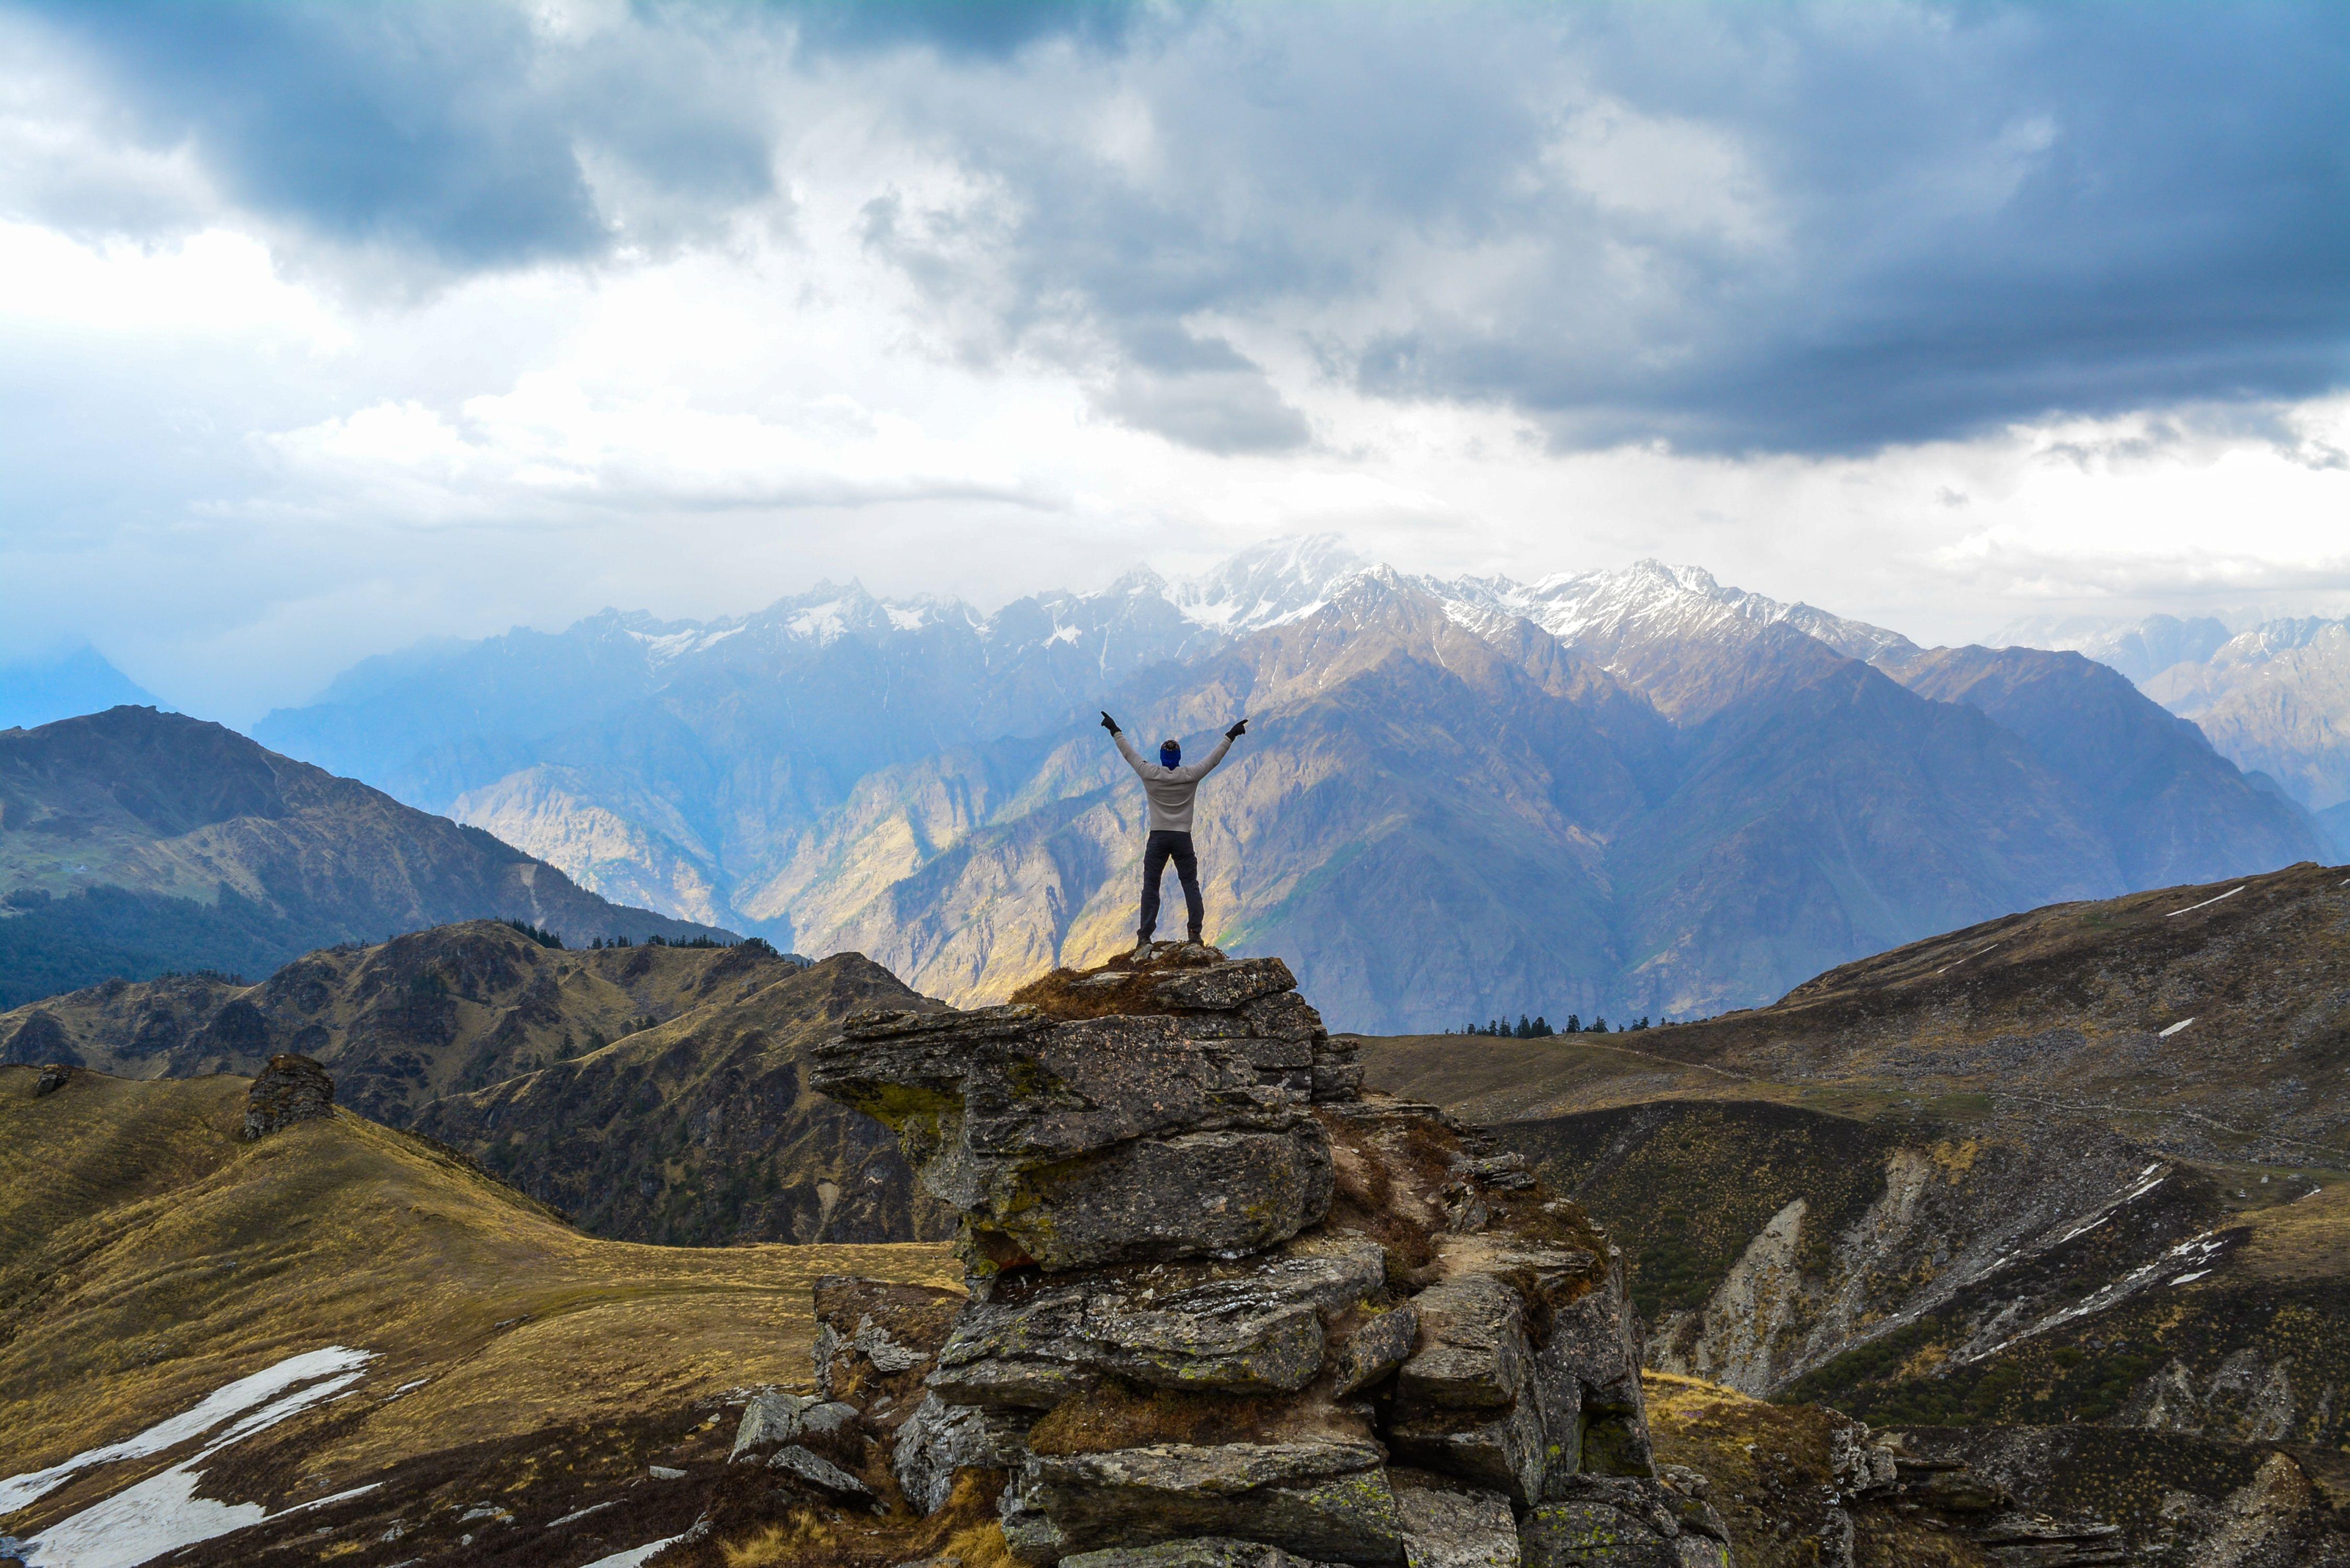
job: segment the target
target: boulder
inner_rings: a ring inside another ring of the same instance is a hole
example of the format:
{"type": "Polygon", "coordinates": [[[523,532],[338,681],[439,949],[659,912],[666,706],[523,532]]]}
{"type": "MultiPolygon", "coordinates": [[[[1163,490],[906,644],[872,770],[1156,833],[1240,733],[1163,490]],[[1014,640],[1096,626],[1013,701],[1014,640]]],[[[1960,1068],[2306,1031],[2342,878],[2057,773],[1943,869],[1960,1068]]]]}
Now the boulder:
{"type": "Polygon", "coordinates": [[[1643,1476],[1651,1473],[1643,1408],[1620,1289],[1590,1282],[1596,1260],[1587,1251],[1525,1241],[1481,1239],[1448,1243],[1448,1266],[1462,1269],[1412,1298],[1420,1326],[1415,1350],[1398,1370],[1387,1437],[1399,1459],[1503,1492],[1521,1506],[1543,1500],[1553,1481],[1585,1469],[1643,1476]],[[1537,1348],[1531,1329],[1546,1317],[1550,1333],[1537,1348]]]}
{"type": "Polygon", "coordinates": [[[1419,1323],[1418,1346],[1398,1373],[1398,1409],[1426,1407],[1475,1409],[1514,1405],[1527,1388],[1535,1355],[1527,1337],[1524,1298],[1507,1282],[1488,1274],[1469,1274],[1441,1282],[1419,1294],[1412,1302],[1419,1323]]]}
{"type": "Polygon", "coordinates": [[[1553,1468],[1555,1475],[1581,1471],[1620,1476],[1648,1476],[1654,1469],[1639,1375],[1638,1335],[1635,1315],[1623,1293],[1621,1262],[1612,1250],[1605,1282],[1551,1311],[1551,1331],[1537,1358],[1536,1373],[1545,1407],[1551,1411],[1555,1440],[1578,1450],[1575,1464],[1553,1468]],[[1571,1437],[1567,1430],[1569,1410],[1580,1413],[1571,1437]]]}
{"type": "Polygon", "coordinates": [[[55,1063],[42,1066],[36,1078],[33,1090],[33,1097],[41,1098],[52,1094],[65,1086],[71,1079],[76,1070],[71,1065],[55,1063]]]}
{"type": "Polygon", "coordinates": [[[1320,1054],[1314,1043],[1320,1042],[1326,1045],[1326,1033],[1320,1013],[1294,991],[1284,991],[1254,999],[1241,1006],[1238,1012],[1253,1034],[1295,1042],[1307,1047],[1307,1061],[1320,1054]]]}
{"type": "Polygon", "coordinates": [[[273,1056],[249,1089],[243,1137],[248,1142],[301,1122],[329,1117],[333,1113],[333,1079],[317,1062],[305,1055],[280,1054],[273,1056]]]}
{"type": "Polygon", "coordinates": [[[1158,997],[1170,1005],[1189,1009],[1231,1011],[1277,993],[1295,992],[1296,981],[1285,963],[1276,956],[1232,961],[1178,972],[1159,981],[1154,989],[1158,997]]]}
{"type": "Polygon", "coordinates": [[[1350,1440],[1195,1445],[1170,1444],[1068,1456],[1030,1456],[1003,1496],[1003,1535],[1014,1557],[1025,1563],[1051,1563],[1071,1555],[1114,1546],[1140,1547],[1192,1537],[1229,1536],[1263,1542],[1308,1559],[1354,1564],[1403,1564],[1401,1519],[1376,1445],[1350,1440]]]}
{"type": "Polygon", "coordinates": [[[1559,1495],[1529,1510],[1520,1523],[1521,1561],[1526,1568],[1730,1568],[1730,1555],[1722,1540],[1682,1527],[1670,1493],[1655,1480],[1578,1475],[1553,1484],[1559,1495]]]}
{"type": "Polygon", "coordinates": [[[730,1464],[754,1456],[756,1451],[792,1441],[801,1434],[803,1416],[817,1402],[792,1392],[770,1389],[754,1394],[745,1407],[730,1457],[730,1464]]]}
{"type": "Polygon", "coordinates": [[[1283,1241],[1326,1214],[1335,1181],[1326,1134],[1306,1118],[1277,1130],[1222,1130],[1134,1139],[1087,1157],[1023,1168],[995,1184],[984,1220],[967,1216],[967,1260],[981,1270],[1034,1264],[1054,1272],[1119,1262],[1246,1253],[1283,1241]]]}
{"type": "Polygon", "coordinates": [[[1551,1450],[1542,1410],[1531,1397],[1497,1408],[1468,1409],[1427,1406],[1406,1408],[1400,1397],[1384,1432],[1389,1448],[1399,1459],[1503,1493],[1523,1505],[1542,1498],[1551,1464],[1551,1450]]]}
{"type": "Polygon", "coordinates": [[[1043,1408],[1108,1375],[1148,1386],[1263,1394],[1302,1388],[1317,1375],[1325,1357],[1325,1321],[1381,1290],[1385,1262],[1376,1244],[1358,1244],[1262,1259],[1245,1267],[1197,1263],[1167,1265],[1130,1278],[1046,1285],[972,1304],[940,1353],[931,1388],[952,1402],[1043,1408]]]}
{"type": "Polygon", "coordinates": [[[1409,1568],[1518,1568],[1520,1550],[1516,1521],[1509,1499],[1496,1492],[1440,1487],[1399,1475],[1392,1480],[1402,1522],[1409,1568]]]}
{"type": "Polygon", "coordinates": [[[837,1501],[871,1502],[876,1498],[871,1489],[861,1480],[801,1445],[788,1445],[777,1450],[767,1462],[769,1468],[837,1501]]]}
{"type": "Polygon", "coordinates": [[[1359,1100],[1364,1079],[1364,1069],[1357,1064],[1317,1064],[1312,1067],[1310,1076],[1310,1095],[1315,1105],[1350,1102],[1359,1100]]]}
{"type": "MultiPolygon", "coordinates": [[[[811,1084],[893,1127],[926,1189],[960,1210],[969,1298],[836,1278],[817,1288],[819,1386],[866,1406],[869,1428],[886,1402],[900,1413],[889,1454],[899,1487],[916,1510],[939,1511],[965,1470],[1006,1471],[1000,1510],[1006,1547],[1018,1561],[1089,1568],[1302,1568],[1315,1563],[1479,1568],[1518,1563],[1719,1564],[1718,1519],[1700,1497],[1653,1480],[1621,1262],[1571,1204],[1546,1199],[1528,1163],[1431,1106],[1361,1096],[1357,1042],[1331,1038],[1282,963],[1165,945],[1085,972],[1056,969],[1001,1007],[862,1015],[811,1054],[811,1084]],[[1347,1199],[1333,1210],[1342,1158],[1347,1199]]],[[[804,1431],[806,1407],[764,1432],[804,1431]]]]}
{"type": "Polygon", "coordinates": [[[933,1513],[945,1505],[951,1492],[955,1472],[964,1469],[1011,1469],[1026,1456],[1025,1440],[1035,1412],[948,1404],[934,1394],[927,1397],[898,1430],[892,1456],[892,1470],[908,1501],[923,1514],[933,1513]]]}

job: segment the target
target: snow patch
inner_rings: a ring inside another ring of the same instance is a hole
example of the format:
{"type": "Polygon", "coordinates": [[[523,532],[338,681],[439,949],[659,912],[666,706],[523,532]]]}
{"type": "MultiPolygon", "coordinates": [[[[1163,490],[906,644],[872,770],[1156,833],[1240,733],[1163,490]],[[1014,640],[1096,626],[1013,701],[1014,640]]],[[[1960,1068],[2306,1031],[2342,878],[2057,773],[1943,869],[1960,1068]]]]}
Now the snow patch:
{"type": "Polygon", "coordinates": [[[659,635],[632,630],[627,633],[644,645],[649,661],[656,665],[664,664],[683,657],[701,652],[740,633],[745,628],[736,626],[713,631],[696,627],[678,632],[659,635]]]}
{"type": "Polygon", "coordinates": [[[585,1568],[638,1568],[653,1555],[666,1547],[684,1539],[684,1534],[677,1535],[598,1559],[586,1565],[585,1568]]]}
{"type": "Polygon", "coordinates": [[[2167,1039],[2179,1033],[2197,1020],[2191,1016],[2170,1024],[2158,1032],[2158,1038],[2167,1039]]]}
{"type": "Polygon", "coordinates": [[[2204,1277],[2212,1271],[2207,1270],[2198,1270],[2178,1275],[2170,1281],[2172,1286],[2180,1286],[2204,1277]]]}
{"type": "MultiPolygon", "coordinates": [[[[299,1504],[272,1515],[259,1503],[226,1503],[193,1495],[203,1475],[198,1467],[213,1455],[307,1408],[338,1397],[365,1374],[354,1368],[294,1392],[240,1419],[196,1455],[54,1524],[28,1544],[27,1568],[124,1568],[279,1517],[330,1505],[375,1490],[375,1483],[299,1504]]],[[[376,1358],[370,1353],[343,1352],[365,1361],[376,1358]]]]}
{"type": "MultiPolygon", "coordinates": [[[[47,1469],[0,1480],[0,1516],[21,1510],[83,1469],[123,1459],[152,1456],[209,1431],[223,1422],[268,1402],[287,1388],[310,1380],[359,1368],[376,1358],[376,1354],[337,1345],[300,1354],[222,1387],[186,1412],[164,1420],[125,1440],[85,1451],[47,1469]]],[[[343,1378],[329,1386],[338,1390],[351,1379],[343,1378]]],[[[241,1423],[236,1435],[254,1429],[241,1423]]]]}
{"type": "Polygon", "coordinates": [[[823,644],[845,635],[847,628],[842,607],[845,601],[836,599],[806,609],[788,622],[788,629],[795,635],[812,638],[823,644]]]}
{"type": "Polygon", "coordinates": [[[2244,890],[2247,885],[2241,885],[2225,893],[2177,910],[2169,911],[2164,918],[2171,918],[2212,905],[2229,898],[2244,890]]]}

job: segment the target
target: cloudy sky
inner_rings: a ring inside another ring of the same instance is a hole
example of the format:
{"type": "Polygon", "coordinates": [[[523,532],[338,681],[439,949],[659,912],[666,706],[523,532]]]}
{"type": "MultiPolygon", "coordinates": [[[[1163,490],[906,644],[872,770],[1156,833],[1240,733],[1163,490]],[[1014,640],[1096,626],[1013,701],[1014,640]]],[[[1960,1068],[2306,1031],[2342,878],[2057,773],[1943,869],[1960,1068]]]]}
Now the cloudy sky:
{"type": "Polygon", "coordinates": [[[307,696],[351,659],[426,637],[562,624],[607,604],[690,617],[745,610],[829,576],[992,603],[1038,586],[1097,586],[1139,558],[1177,572],[1265,536],[1332,528],[1406,569],[1541,574],[1658,556],[1939,640],[1981,637],[2021,614],[2350,609],[2350,5],[1506,4],[826,5],[0,3],[0,660],[90,641],[168,701],[234,722],[307,696]]]}

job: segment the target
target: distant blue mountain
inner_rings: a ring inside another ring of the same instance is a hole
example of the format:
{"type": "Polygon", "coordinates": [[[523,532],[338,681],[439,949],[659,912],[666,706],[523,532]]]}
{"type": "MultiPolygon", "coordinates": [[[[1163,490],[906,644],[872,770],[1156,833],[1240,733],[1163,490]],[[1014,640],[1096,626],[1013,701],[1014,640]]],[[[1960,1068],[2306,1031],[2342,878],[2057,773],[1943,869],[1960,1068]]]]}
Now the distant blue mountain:
{"type": "Polygon", "coordinates": [[[2330,836],[2332,855],[2338,862],[2350,863],[2350,802],[2345,802],[2314,814],[2320,827],[2330,836]]]}
{"type": "Polygon", "coordinates": [[[88,645],[57,659],[0,665],[0,730],[13,727],[32,728],[63,718],[98,712],[120,705],[161,706],[156,698],[133,682],[88,645]]]}

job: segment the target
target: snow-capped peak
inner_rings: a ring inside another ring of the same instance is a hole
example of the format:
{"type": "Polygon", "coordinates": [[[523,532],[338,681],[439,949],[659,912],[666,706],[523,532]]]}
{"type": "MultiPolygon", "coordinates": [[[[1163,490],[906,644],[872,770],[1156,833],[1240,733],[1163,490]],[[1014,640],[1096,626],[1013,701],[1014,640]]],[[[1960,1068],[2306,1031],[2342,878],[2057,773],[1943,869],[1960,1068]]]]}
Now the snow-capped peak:
{"type": "Polygon", "coordinates": [[[1172,585],[1168,597],[1184,618],[1211,629],[1239,635],[1300,618],[1322,607],[1337,583],[1370,565],[1332,534],[1278,539],[1241,551],[1207,574],[1172,585]]]}

